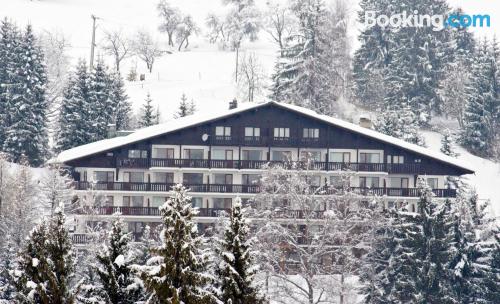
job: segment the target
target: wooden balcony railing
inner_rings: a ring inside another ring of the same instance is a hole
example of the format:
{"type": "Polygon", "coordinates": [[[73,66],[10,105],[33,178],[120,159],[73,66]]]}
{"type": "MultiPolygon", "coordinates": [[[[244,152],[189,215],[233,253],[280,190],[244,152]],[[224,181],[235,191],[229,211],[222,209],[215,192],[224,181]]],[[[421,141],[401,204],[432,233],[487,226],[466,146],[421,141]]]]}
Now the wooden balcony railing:
{"type": "Polygon", "coordinates": [[[140,158],[135,159],[125,158],[117,158],[117,168],[148,168],[153,167],[176,168],[209,168],[232,169],[261,169],[266,165],[280,165],[290,169],[297,168],[313,170],[330,171],[344,171],[348,170],[362,172],[382,172],[408,174],[421,174],[421,167],[419,163],[396,164],[374,163],[353,163],[298,161],[289,162],[281,161],[253,160],[235,160],[181,159],[140,158]]]}
{"type": "MultiPolygon", "coordinates": [[[[175,184],[171,183],[141,183],[119,182],[101,182],[95,183],[81,181],[73,183],[76,190],[89,190],[91,189],[99,191],[131,191],[142,192],[146,191],[151,192],[169,192],[175,184]]],[[[234,193],[255,194],[259,193],[264,189],[259,185],[227,184],[184,184],[191,192],[202,193],[234,193]]],[[[362,195],[372,195],[398,197],[419,197],[419,188],[373,188],[351,187],[352,190],[362,195]]],[[[435,196],[440,198],[449,197],[456,197],[456,189],[433,189],[435,196]]],[[[328,195],[337,193],[337,189],[333,187],[323,187],[316,193],[328,195]]]]}

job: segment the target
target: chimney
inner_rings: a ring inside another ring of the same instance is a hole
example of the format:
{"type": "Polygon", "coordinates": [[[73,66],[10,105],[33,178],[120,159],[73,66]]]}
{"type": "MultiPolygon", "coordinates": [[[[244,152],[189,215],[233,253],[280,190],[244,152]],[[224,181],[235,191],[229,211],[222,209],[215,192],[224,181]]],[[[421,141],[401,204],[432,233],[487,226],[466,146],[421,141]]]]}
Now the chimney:
{"type": "Polygon", "coordinates": [[[237,107],[237,99],[235,98],[230,102],[229,103],[229,108],[230,110],[238,108],[237,107]]]}
{"type": "Polygon", "coordinates": [[[369,116],[364,114],[360,116],[359,120],[359,124],[360,126],[365,128],[370,129],[372,128],[372,122],[369,116]]]}
{"type": "Polygon", "coordinates": [[[116,124],[108,124],[108,138],[112,138],[116,137],[116,124]]]}

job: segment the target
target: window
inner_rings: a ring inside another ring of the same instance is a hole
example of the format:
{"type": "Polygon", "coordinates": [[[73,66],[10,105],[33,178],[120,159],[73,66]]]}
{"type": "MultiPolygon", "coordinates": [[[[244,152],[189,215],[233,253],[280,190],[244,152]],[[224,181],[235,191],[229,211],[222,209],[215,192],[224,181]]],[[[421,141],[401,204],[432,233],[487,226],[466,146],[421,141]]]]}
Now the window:
{"type": "Polygon", "coordinates": [[[108,157],[110,157],[114,156],[114,153],[112,152],[107,152],[106,155],[108,157]]]}
{"type": "Polygon", "coordinates": [[[360,153],[360,163],[380,163],[380,154],[378,153],[360,153]]]}
{"type": "Polygon", "coordinates": [[[114,180],[114,172],[110,171],[95,171],[94,174],[94,181],[97,182],[113,182],[114,180]]]}
{"type": "Polygon", "coordinates": [[[305,182],[312,186],[320,186],[321,184],[321,176],[314,175],[312,176],[304,176],[303,179],[305,182]]]}
{"type": "Polygon", "coordinates": [[[409,184],[409,179],[407,178],[396,177],[392,177],[391,179],[390,177],[391,188],[408,188],[409,184]]]}
{"type": "Polygon", "coordinates": [[[167,199],[166,197],[154,196],[152,202],[152,207],[159,207],[163,205],[165,203],[167,199]]]}
{"type": "Polygon", "coordinates": [[[105,206],[108,207],[113,207],[114,205],[114,197],[112,196],[106,196],[105,201],[105,206]]]}
{"type": "Polygon", "coordinates": [[[130,207],[128,206],[137,207],[143,207],[144,197],[142,196],[124,196],[123,199],[123,206],[125,206],[130,207]]]}
{"type": "Polygon", "coordinates": [[[258,150],[242,150],[242,160],[261,160],[262,158],[262,151],[258,150]]]}
{"type": "Polygon", "coordinates": [[[277,138],[289,138],[290,136],[290,129],[288,128],[274,128],[274,137],[277,138]]]}
{"type": "Polygon", "coordinates": [[[186,184],[203,184],[203,174],[201,173],[183,173],[183,183],[186,184]]]}
{"type": "Polygon", "coordinates": [[[427,178],[427,182],[428,186],[432,189],[438,189],[438,178],[427,178]]]}
{"type": "Polygon", "coordinates": [[[319,138],[319,129],[317,128],[304,128],[303,131],[303,138],[319,138]]]}
{"type": "Polygon", "coordinates": [[[168,172],[155,172],[154,175],[154,179],[156,183],[166,183],[170,184],[174,183],[174,173],[168,172]]]}
{"type": "Polygon", "coordinates": [[[174,157],[174,148],[154,148],[155,158],[166,159],[173,159],[174,157]]]}
{"type": "Polygon", "coordinates": [[[123,174],[124,182],[141,183],[145,182],[144,181],[144,173],[142,172],[124,172],[123,174]]]}
{"type": "Polygon", "coordinates": [[[387,158],[387,162],[388,164],[392,163],[397,164],[403,164],[404,162],[404,156],[395,156],[388,155],[387,158]]]}
{"type": "Polygon", "coordinates": [[[215,184],[219,184],[232,185],[233,183],[233,175],[231,174],[214,174],[214,182],[215,184]]]}
{"type": "Polygon", "coordinates": [[[260,137],[260,128],[250,127],[245,127],[245,137],[260,137]]]}
{"type": "Polygon", "coordinates": [[[421,159],[415,159],[414,162],[417,163],[421,163],[421,159]]]}
{"type": "Polygon", "coordinates": [[[148,156],[148,154],[146,150],[129,150],[128,153],[128,157],[131,158],[147,158],[148,156]]]}
{"type": "Polygon", "coordinates": [[[192,207],[198,208],[202,208],[203,199],[200,197],[193,197],[191,201],[192,207]]]}
{"type": "Polygon", "coordinates": [[[260,175],[256,174],[243,174],[242,177],[242,184],[245,185],[256,185],[260,183],[260,175]]]}
{"type": "Polygon", "coordinates": [[[184,159],[204,159],[204,150],[202,149],[184,149],[184,159]]]}
{"type": "Polygon", "coordinates": [[[301,160],[313,160],[317,162],[321,161],[321,152],[317,151],[301,151],[301,160]]]}
{"type": "Polygon", "coordinates": [[[231,208],[232,203],[232,199],[230,198],[213,198],[213,208],[220,209],[227,209],[231,208]]]}
{"type": "Polygon", "coordinates": [[[341,176],[330,176],[330,185],[336,188],[342,188],[345,183],[347,187],[348,185],[349,187],[350,183],[349,179],[341,176]]]}
{"type": "Polygon", "coordinates": [[[350,152],[331,152],[329,161],[331,162],[340,163],[350,163],[350,156],[351,156],[350,152]]]}
{"type": "Polygon", "coordinates": [[[143,229],[143,225],[144,226],[142,222],[128,222],[128,232],[130,232],[134,234],[138,234],[142,233],[143,229]]]}
{"type": "Polygon", "coordinates": [[[380,184],[379,181],[380,183],[379,177],[360,177],[360,187],[363,188],[378,188],[380,184]]]}
{"type": "Polygon", "coordinates": [[[219,149],[215,149],[210,153],[212,153],[211,157],[215,160],[233,160],[233,150],[225,150],[219,149]]]}
{"type": "Polygon", "coordinates": [[[231,127],[217,126],[216,129],[216,136],[229,137],[231,136],[231,127]]]}
{"type": "Polygon", "coordinates": [[[291,160],[292,153],[290,152],[292,151],[272,151],[272,160],[277,161],[286,161],[291,160]]]}

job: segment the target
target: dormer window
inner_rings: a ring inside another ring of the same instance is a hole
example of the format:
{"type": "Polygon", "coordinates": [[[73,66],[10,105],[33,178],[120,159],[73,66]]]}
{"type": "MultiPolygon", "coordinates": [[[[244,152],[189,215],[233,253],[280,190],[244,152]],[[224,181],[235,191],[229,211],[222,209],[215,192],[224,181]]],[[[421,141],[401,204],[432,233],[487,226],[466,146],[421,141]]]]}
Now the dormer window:
{"type": "Polygon", "coordinates": [[[319,137],[319,129],[317,128],[304,128],[303,131],[303,138],[308,139],[318,139],[319,137]]]}

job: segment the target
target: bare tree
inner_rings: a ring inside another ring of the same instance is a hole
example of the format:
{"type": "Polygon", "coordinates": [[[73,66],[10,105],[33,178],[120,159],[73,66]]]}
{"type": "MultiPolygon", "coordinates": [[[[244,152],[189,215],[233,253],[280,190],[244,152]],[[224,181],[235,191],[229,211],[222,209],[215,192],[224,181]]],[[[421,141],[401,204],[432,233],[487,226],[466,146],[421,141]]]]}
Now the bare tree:
{"type": "Polygon", "coordinates": [[[239,66],[238,76],[238,84],[240,92],[244,100],[248,100],[249,102],[253,102],[255,95],[261,93],[264,86],[264,81],[265,77],[262,66],[260,64],[257,59],[257,56],[253,53],[252,53],[243,57],[239,66]]]}
{"type": "Polygon", "coordinates": [[[154,63],[157,58],[162,56],[164,52],[160,49],[159,42],[155,39],[152,36],[149,32],[140,29],[137,33],[135,38],[133,42],[133,50],[136,55],[143,61],[144,61],[146,65],[149,72],[151,73],[153,68],[154,63]]]}
{"type": "Polygon", "coordinates": [[[281,3],[275,2],[268,2],[267,6],[268,5],[264,20],[265,24],[264,30],[269,33],[272,38],[279,46],[281,53],[286,45],[286,38],[290,36],[293,32],[295,19],[289,8],[281,3]]]}
{"type": "Polygon", "coordinates": [[[207,35],[210,43],[215,43],[219,41],[225,42],[227,40],[225,28],[225,24],[221,17],[218,16],[212,13],[207,16],[206,23],[206,25],[209,30],[207,35]]]}
{"type": "Polygon", "coordinates": [[[173,36],[178,26],[181,22],[181,15],[180,11],[176,8],[171,6],[166,0],[161,0],[157,7],[158,12],[159,16],[162,20],[158,30],[161,32],[166,32],[168,36],[168,46],[174,46],[173,40],[173,36]]]}
{"type": "Polygon", "coordinates": [[[130,41],[126,38],[121,30],[115,30],[111,31],[104,31],[104,43],[103,48],[106,53],[114,57],[115,61],[115,67],[117,72],[120,73],[120,64],[122,60],[129,56],[130,56],[131,51],[130,41]]]}
{"type": "Polygon", "coordinates": [[[314,163],[307,161],[303,163],[293,163],[282,166],[271,166],[264,171],[261,182],[263,189],[254,199],[255,215],[257,226],[257,237],[260,241],[257,249],[262,255],[259,260],[263,263],[262,267],[270,276],[268,288],[274,299],[282,299],[282,303],[348,303],[349,290],[353,290],[349,284],[358,266],[359,259],[355,256],[357,251],[362,250],[366,236],[362,227],[370,220],[371,210],[361,202],[371,199],[354,191],[348,186],[352,174],[346,173],[339,175],[340,181],[334,185],[321,185],[321,179],[313,169],[314,163]]]}
{"type": "Polygon", "coordinates": [[[189,44],[189,37],[193,34],[197,35],[200,31],[199,27],[196,24],[193,19],[190,15],[186,15],[183,19],[181,23],[177,26],[176,33],[176,39],[179,45],[178,46],[178,51],[180,51],[184,43],[185,43],[184,49],[185,48],[187,48],[189,44]]]}

